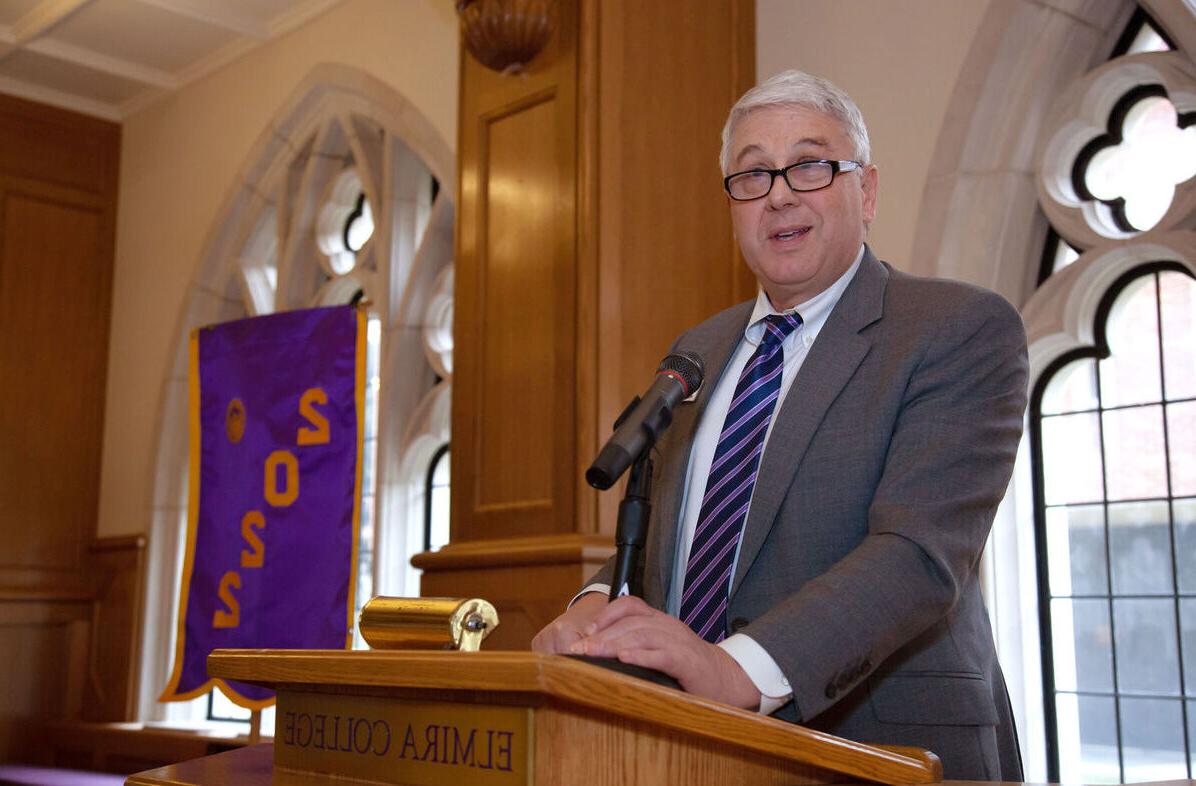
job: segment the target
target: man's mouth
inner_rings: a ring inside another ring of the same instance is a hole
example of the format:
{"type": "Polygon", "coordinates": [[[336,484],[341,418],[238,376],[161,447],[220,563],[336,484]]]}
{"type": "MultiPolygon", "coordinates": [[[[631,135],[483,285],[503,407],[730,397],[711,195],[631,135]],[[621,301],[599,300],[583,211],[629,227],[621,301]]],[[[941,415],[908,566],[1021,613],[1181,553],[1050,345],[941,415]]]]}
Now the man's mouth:
{"type": "Polygon", "coordinates": [[[810,226],[803,226],[784,230],[771,234],[772,239],[782,241],[788,241],[807,234],[810,230],[810,226]]]}

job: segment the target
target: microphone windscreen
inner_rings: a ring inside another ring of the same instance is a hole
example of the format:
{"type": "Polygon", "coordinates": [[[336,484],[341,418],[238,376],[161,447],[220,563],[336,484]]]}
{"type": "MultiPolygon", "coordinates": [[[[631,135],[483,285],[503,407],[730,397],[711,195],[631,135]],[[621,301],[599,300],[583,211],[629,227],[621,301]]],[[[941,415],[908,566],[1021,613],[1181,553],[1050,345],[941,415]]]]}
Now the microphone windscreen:
{"type": "Polygon", "coordinates": [[[679,377],[685,386],[687,398],[697,392],[702,383],[704,374],[704,367],[702,359],[697,355],[691,352],[679,352],[665,357],[661,362],[656,373],[670,372],[679,377]]]}

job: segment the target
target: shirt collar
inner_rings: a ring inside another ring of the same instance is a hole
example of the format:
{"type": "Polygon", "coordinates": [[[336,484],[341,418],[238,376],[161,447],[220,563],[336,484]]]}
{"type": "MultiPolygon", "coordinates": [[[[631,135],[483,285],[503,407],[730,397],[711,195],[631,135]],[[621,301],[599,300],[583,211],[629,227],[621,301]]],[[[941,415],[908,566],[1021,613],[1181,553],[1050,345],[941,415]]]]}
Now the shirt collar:
{"type": "Polygon", "coordinates": [[[764,329],[763,320],[767,315],[796,312],[801,316],[803,323],[792,335],[802,332],[812,342],[817,336],[847,287],[854,277],[862,261],[864,250],[862,245],[853,263],[833,284],[812,298],[794,307],[781,311],[777,311],[762,288],[759,289],[754,309],[745,332],[745,338],[751,345],[758,345],[762,339],[764,329]]]}

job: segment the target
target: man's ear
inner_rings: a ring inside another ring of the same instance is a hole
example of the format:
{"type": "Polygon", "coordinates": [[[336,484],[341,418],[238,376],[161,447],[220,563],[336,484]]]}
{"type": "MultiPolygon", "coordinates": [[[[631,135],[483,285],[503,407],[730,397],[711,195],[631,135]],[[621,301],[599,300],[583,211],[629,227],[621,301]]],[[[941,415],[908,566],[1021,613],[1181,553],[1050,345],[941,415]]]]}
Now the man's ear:
{"type": "Polygon", "coordinates": [[[878,173],[878,167],[873,164],[864,168],[861,180],[861,186],[863,193],[863,222],[865,226],[869,226],[875,218],[877,205],[878,173]]]}

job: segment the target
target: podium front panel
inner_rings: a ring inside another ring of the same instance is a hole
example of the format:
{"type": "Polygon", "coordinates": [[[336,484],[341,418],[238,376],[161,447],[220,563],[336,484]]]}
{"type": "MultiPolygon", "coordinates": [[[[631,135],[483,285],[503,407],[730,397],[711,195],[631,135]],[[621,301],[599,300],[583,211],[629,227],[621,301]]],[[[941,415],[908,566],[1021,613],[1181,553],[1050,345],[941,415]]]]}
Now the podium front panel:
{"type": "Polygon", "coordinates": [[[525,786],[532,781],[532,710],[527,707],[444,702],[337,693],[283,690],[278,693],[274,753],[276,768],[413,786],[454,786],[465,782],[479,786],[525,786]]]}

